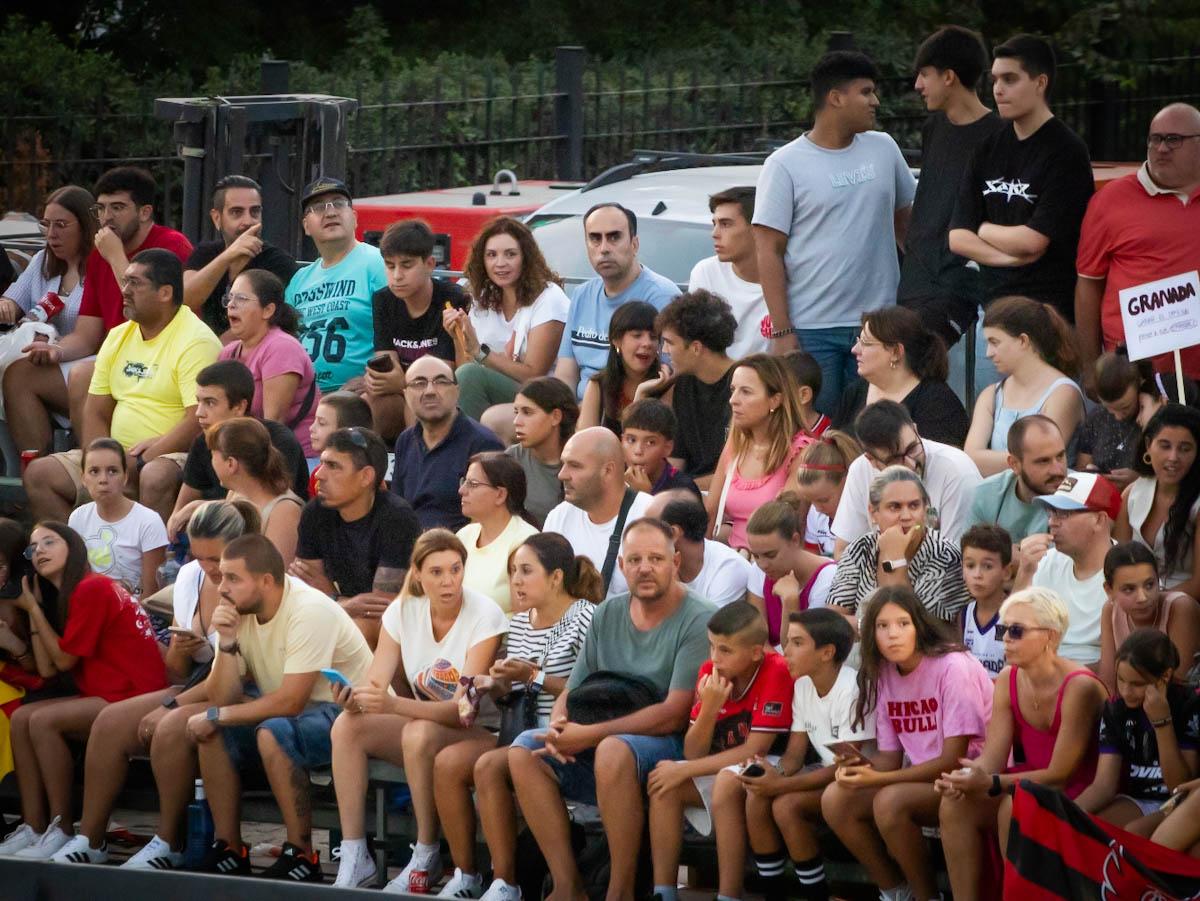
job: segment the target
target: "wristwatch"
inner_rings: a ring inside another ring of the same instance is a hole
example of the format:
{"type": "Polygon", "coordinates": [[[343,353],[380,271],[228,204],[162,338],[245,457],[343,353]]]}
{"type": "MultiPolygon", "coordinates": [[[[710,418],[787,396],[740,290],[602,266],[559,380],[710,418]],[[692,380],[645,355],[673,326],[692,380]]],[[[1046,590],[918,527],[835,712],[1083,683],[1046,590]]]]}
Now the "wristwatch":
{"type": "Polygon", "coordinates": [[[231,654],[240,654],[240,643],[235,639],[230,645],[219,645],[219,649],[222,653],[231,654]]]}
{"type": "Polygon", "coordinates": [[[887,573],[891,573],[908,566],[908,560],[904,557],[892,560],[884,560],[881,564],[883,571],[887,573]]]}
{"type": "Polygon", "coordinates": [[[544,673],[539,669],[535,669],[533,674],[527,684],[529,689],[533,691],[541,691],[544,683],[544,673]]]}
{"type": "Polygon", "coordinates": [[[991,786],[986,794],[991,797],[997,797],[1002,794],[1003,788],[999,774],[993,774],[991,778],[991,786]]]}
{"type": "Polygon", "coordinates": [[[206,720],[216,726],[220,726],[220,707],[216,706],[210,706],[206,712],[206,720]]]}
{"type": "Polygon", "coordinates": [[[475,363],[483,364],[486,358],[490,355],[491,351],[489,345],[485,343],[481,343],[477,352],[474,357],[475,363]]]}
{"type": "Polygon", "coordinates": [[[176,696],[168,696],[161,702],[162,706],[168,710],[175,709],[180,705],[176,696]]]}

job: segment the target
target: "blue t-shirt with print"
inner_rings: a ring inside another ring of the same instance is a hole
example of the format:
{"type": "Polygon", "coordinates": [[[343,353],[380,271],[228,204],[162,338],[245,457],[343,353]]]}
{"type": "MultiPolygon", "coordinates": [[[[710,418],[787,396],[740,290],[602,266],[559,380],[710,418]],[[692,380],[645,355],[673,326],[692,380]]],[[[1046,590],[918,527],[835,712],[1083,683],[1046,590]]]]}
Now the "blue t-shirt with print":
{"type": "Polygon", "coordinates": [[[373,352],[374,340],[372,295],[387,284],[386,271],[379,248],[359,242],[340,262],[326,269],[319,259],[299,270],[287,286],[286,299],[298,312],[301,325],[299,338],[313,361],[318,385],[322,393],[337,391],[348,381],[362,374],[373,352]]]}
{"type": "Polygon", "coordinates": [[[610,320],[614,311],[624,303],[636,300],[648,302],[660,311],[679,294],[678,286],[669,279],[654,272],[643,265],[638,278],[621,294],[610,298],[605,292],[603,280],[598,276],[580,285],[572,297],[567,322],[562,337],[558,354],[559,358],[573,358],[579,366],[580,378],[577,388],[577,397],[581,402],[588,380],[598,371],[604,367],[610,346],[608,336],[610,320]]]}

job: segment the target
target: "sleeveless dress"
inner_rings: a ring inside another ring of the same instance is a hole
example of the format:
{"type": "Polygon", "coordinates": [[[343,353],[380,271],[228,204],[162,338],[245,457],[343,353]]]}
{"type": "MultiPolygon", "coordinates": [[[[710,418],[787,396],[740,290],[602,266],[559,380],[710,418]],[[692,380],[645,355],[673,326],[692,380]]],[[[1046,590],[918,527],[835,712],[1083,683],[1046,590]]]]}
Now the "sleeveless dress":
{"type": "Polygon", "coordinates": [[[1181,545],[1183,553],[1174,570],[1167,573],[1164,542],[1166,522],[1157,530],[1152,547],[1145,539],[1142,528],[1152,508],[1157,480],[1151,476],[1142,476],[1131,483],[1126,503],[1133,541],[1149,546],[1157,560],[1162,583],[1165,588],[1172,588],[1186,581],[1192,577],[1194,539],[1197,517],[1200,513],[1200,498],[1195,502],[1190,512],[1190,527],[1182,538],[1181,545]]]}
{"type": "MultiPolygon", "coordinates": [[[[1013,409],[1003,406],[1003,387],[1006,380],[1002,380],[997,384],[993,402],[993,428],[988,449],[1000,451],[1007,451],[1007,437],[1010,428],[1018,419],[1041,412],[1050,395],[1060,386],[1069,385],[1075,388],[1082,401],[1083,395],[1078,385],[1070,378],[1063,376],[1055,380],[1038,399],[1032,407],[1025,409],[1013,409]]],[[[1074,459],[1073,449],[1076,442],[1076,435],[1068,436],[1069,458],[1074,459]]]]}
{"type": "MultiPolygon", "coordinates": [[[[767,578],[764,582],[764,604],[769,634],[769,643],[774,646],[780,645],[783,637],[782,601],[773,589],[775,581],[767,578]]],[[[828,567],[836,565],[836,561],[830,560],[817,567],[801,589],[797,601],[797,610],[802,611],[810,608],[810,595],[820,573],[828,567]]]]}
{"type": "MultiPolygon", "coordinates": [[[[1050,729],[1046,731],[1034,727],[1025,720],[1020,711],[1017,683],[1017,667],[1010,667],[1009,688],[1014,726],[1013,757],[1014,763],[1006,772],[1015,773],[1044,769],[1049,765],[1061,723],[1061,709],[1066,687],[1072,679],[1078,676],[1089,677],[1099,682],[1099,677],[1089,670],[1083,669],[1068,673],[1057,693],[1054,714],[1050,729]]],[[[1098,756],[1097,730],[1093,730],[1085,756],[1063,789],[1068,798],[1075,798],[1093,782],[1098,756]]]]}
{"type": "Polygon", "coordinates": [[[799,431],[793,438],[788,452],[782,464],[772,472],[754,479],[743,478],[737,470],[738,461],[733,461],[724,511],[725,518],[733,523],[729,544],[736,549],[747,548],[746,526],[749,518],[758,508],[775,499],[784,490],[791,464],[802,449],[814,440],[807,432],[799,431]]]}

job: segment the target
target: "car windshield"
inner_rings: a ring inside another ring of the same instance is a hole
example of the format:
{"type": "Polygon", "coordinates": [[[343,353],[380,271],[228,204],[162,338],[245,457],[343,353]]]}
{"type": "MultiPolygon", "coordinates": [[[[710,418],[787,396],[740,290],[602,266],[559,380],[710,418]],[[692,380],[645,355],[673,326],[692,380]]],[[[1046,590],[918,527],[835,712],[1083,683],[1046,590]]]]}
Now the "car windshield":
{"type": "MultiPolygon", "coordinates": [[[[639,218],[640,261],[654,271],[680,284],[687,284],[694,263],[714,253],[709,224],[639,218]]],[[[551,267],[566,279],[574,283],[592,278],[595,274],[588,261],[580,215],[547,215],[535,215],[527,221],[551,267]]]]}

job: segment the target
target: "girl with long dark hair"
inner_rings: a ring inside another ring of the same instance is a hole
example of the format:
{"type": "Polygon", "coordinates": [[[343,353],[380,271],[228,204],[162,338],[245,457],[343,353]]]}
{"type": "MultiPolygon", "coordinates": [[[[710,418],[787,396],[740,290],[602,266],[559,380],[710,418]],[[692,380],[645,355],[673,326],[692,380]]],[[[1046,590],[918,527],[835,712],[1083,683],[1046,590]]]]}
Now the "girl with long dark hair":
{"type": "Polygon", "coordinates": [[[579,429],[602,425],[621,435],[621,415],[625,408],[635,400],[638,387],[644,382],[656,379],[660,376],[659,339],[656,322],[658,311],[653,305],[642,301],[629,301],[614,310],[609,330],[609,351],[605,367],[594,375],[585,388],[580,408],[579,429]]]}

